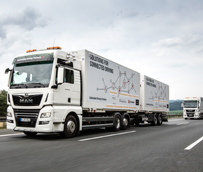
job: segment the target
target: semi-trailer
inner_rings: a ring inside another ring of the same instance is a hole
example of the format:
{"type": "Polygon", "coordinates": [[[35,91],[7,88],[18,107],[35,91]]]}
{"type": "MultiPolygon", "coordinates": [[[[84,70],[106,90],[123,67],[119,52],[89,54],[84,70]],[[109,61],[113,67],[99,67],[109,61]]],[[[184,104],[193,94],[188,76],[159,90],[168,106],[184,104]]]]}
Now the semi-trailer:
{"type": "Polygon", "coordinates": [[[183,118],[187,120],[188,119],[198,119],[203,118],[203,97],[186,97],[184,100],[182,107],[183,105],[183,118]]]}
{"type": "Polygon", "coordinates": [[[13,61],[13,69],[6,68],[5,73],[9,73],[8,92],[7,125],[7,129],[23,132],[28,136],[32,136],[38,133],[47,133],[51,132],[58,133],[65,137],[73,137],[83,130],[103,127],[112,129],[116,131],[130,127],[130,124],[138,124],[147,122],[153,125],[161,125],[163,121],[167,121],[166,115],[169,110],[169,86],[150,77],[143,75],[133,70],[87,50],[69,51],[62,50],[61,47],[56,46],[41,50],[29,50],[24,54],[16,57],[13,61]]]}

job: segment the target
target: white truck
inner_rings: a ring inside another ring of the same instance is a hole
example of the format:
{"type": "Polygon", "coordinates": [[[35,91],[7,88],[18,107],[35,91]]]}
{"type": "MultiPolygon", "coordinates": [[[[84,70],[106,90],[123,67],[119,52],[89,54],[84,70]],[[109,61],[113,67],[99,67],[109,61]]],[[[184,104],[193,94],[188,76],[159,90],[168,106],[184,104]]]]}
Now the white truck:
{"type": "Polygon", "coordinates": [[[187,97],[184,99],[183,106],[183,118],[187,120],[188,119],[198,119],[203,118],[203,97],[187,97]]]}
{"type": "Polygon", "coordinates": [[[161,124],[164,119],[166,120],[166,114],[169,110],[169,87],[166,85],[146,76],[140,77],[139,73],[98,55],[87,50],[82,50],[69,52],[61,50],[61,47],[50,47],[43,50],[28,50],[26,54],[21,55],[15,58],[13,62],[13,69],[6,68],[5,73],[10,73],[9,80],[7,118],[7,128],[16,131],[24,132],[26,135],[31,136],[41,133],[52,132],[59,133],[65,137],[74,137],[80,131],[87,129],[100,128],[102,127],[114,129],[115,131],[129,127],[131,123],[139,124],[145,121],[153,124],[151,125],[161,124]]]}

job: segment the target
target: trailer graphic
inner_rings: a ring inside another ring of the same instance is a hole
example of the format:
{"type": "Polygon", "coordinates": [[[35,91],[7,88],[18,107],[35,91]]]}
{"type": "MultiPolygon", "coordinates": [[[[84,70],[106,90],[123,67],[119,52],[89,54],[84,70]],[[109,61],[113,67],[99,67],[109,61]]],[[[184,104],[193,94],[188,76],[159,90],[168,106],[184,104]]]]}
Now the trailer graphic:
{"type": "Polygon", "coordinates": [[[105,83],[104,78],[102,78],[103,83],[104,87],[105,88],[97,88],[97,91],[103,90],[106,94],[110,88],[112,90],[117,90],[117,96],[119,96],[121,92],[122,93],[128,93],[128,95],[131,91],[131,90],[135,92],[136,94],[136,91],[134,87],[133,78],[133,77],[135,74],[136,73],[131,73],[131,77],[129,78],[128,79],[127,74],[125,70],[123,73],[120,71],[120,67],[118,66],[119,71],[119,75],[114,83],[111,78],[110,80],[111,86],[108,87],[105,83]],[[126,89],[127,85],[128,87],[126,91],[126,89]],[[123,80],[122,78],[123,75],[123,80]],[[118,83],[120,84],[117,84],[118,83]]]}

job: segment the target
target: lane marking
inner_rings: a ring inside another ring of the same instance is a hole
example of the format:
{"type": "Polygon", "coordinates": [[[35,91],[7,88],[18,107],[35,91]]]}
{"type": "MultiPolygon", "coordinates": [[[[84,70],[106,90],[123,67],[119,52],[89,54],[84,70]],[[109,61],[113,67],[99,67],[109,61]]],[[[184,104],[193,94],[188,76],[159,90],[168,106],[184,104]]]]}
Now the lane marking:
{"type": "Polygon", "coordinates": [[[190,123],[188,122],[185,122],[176,124],[177,125],[182,125],[190,123]]]}
{"type": "Polygon", "coordinates": [[[202,137],[196,141],[184,149],[186,150],[190,150],[191,149],[203,140],[203,137],[202,137]]]}
{"type": "Polygon", "coordinates": [[[124,132],[115,134],[107,135],[96,137],[90,138],[79,140],[77,141],[86,141],[98,139],[103,138],[115,136],[120,135],[128,134],[136,132],[137,131],[130,131],[128,132],[124,132]]]}
{"type": "Polygon", "coordinates": [[[0,135],[0,137],[5,137],[15,135],[24,135],[21,133],[17,133],[19,134],[12,134],[0,135]]]}

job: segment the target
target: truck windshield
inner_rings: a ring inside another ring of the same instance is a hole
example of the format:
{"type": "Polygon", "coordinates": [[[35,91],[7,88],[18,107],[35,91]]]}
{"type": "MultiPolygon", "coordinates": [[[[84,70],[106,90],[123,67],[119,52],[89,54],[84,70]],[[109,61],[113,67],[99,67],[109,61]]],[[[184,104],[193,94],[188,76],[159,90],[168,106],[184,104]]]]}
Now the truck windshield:
{"type": "Polygon", "coordinates": [[[197,101],[184,101],[184,108],[197,108],[197,101]]]}
{"type": "Polygon", "coordinates": [[[11,81],[10,88],[31,88],[48,87],[49,85],[53,63],[53,59],[52,61],[45,61],[31,62],[16,64],[14,66],[13,73],[11,81]]]}

